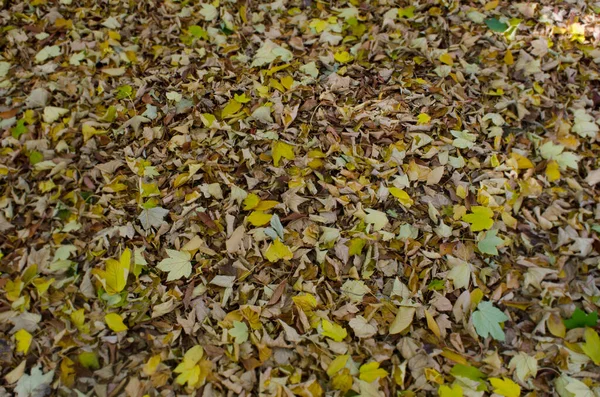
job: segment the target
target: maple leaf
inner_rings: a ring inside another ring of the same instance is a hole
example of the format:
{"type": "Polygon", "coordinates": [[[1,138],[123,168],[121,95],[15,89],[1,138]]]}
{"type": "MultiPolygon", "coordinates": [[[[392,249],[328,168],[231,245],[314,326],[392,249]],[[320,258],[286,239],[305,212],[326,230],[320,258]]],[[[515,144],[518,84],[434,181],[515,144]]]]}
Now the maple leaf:
{"type": "Polygon", "coordinates": [[[388,372],[383,369],[379,368],[380,363],[375,361],[362,365],[359,370],[359,379],[360,379],[369,383],[373,382],[378,379],[387,376],[388,372]]]}
{"type": "Polygon", "coordinates": [[[17,397],[42,397],[49,394],[51,389],[50,385],[54,376],[54,369],[44,374],[41,369],[40,364],[31,370],[30,374],[23,374],[19,380],[14,390],[16,393],[17,397]]]}
{"type": "Polygon", "coordinates": [[[272,148],[272,155],[274,164],[276,167],[279,166],[279,161],[280,163],[281,158],[285,158],[289,160],[295,160],[294,150],[293,152],[293,146],[281,141],[274,141],[272,148]]]}
{"type": "Polygon", "coordinates": [[[290,248],[285,245],[277,238],[267,249],[264,254],[267,259],[271,262],[276,262],[282,259],[289,260],[293,258],[293,254],[290,248]]]}
{"type": "Polygon", "coordinates": [[[195,389],[203,385],[206,381],[206,377],[210,374],[212,366],[212,362],[208,360],[203,360],[204,352],[201,346],[197,345],[188,350],[185,354],[182,361],[172,372],[179,374],[175,380],[176,383],[182,385],[187,384],[191,389],[195,389]]]}
{"type": "Polygon", "coordinates": [[[472,320],[477,333],[484,338],[490,335],[496,340],[505,341],[505,336],[504,332],[500,326],[499,323],[506,321],[509,319],[503,312],[498,309],[490,302],[483,301],[478,304],[477,309],[472,315],[472,320]]]}
{"type": "Polygon", "coordinates": [[[484,238],[479,241],[477,246],[480,252],[490,255],[498,255],[497,247],[503,244],[504,240],[496,236],[499,230],[495,229],[494,230],[490,230],[486,232],[484,238]]]}
{"type": "Polygon", "coordinates": [[[167,281],[177,280],[183,277],[187,278],[190,276],[192,271],[191,256],[188,251],[181,251],[166,249],[168,257],[164,259],[158,264],[157,268],[168,273],[167,281]]]}
{"type": "Polygon", "coordinates": [[[596,327],[598,320],[598,312],[596,311],[592,312],[588,314],[584,311],[579,308],[576,308],[573,313],[570,319],[565,319],[564,323],[567,329],[581,328],[586,327],[596,327]]]}
{"type": "Polygon", "coordinates": [[[498,378],[490,378],[489,380],[494,388],[494,393],[507,397],[519,397],[521,392],[521,387],[509,378],[503,377],[502,379],[498,378]]]}
{"type": "Polygon", "coordinates": [[[489,229],[493,226],[494,222],[492,218],[494,213],[490,208],[482,206],[472,206],[471,209],[472,213],[463,215],[461,219],[471,224],[471,231],[479,231],[489,229]]]}
{"type": "Polygon", "coordinates": [[[160,227],[165,217],[170,211],[161,207],[154,207],[152,208],[147,208],[143,209],[138,218],[143,227],[147,230],[153,227],[157,228],[160,227]]]}
{"type": "Polygon", "coordinates": [[[230,335],[235,338],[235,343],[239,344],[243,343],[248,340],[248,327],[245,322],[235,321],[233,321],[233,328],[229,330],[229,335],[230,335]]]}

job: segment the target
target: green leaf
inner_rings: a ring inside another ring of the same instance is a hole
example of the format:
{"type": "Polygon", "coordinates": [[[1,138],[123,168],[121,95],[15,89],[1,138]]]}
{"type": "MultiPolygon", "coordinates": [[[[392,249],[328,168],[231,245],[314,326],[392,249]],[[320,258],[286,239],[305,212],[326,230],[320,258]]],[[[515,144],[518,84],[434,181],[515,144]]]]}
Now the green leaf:
{"type": "Polygon", "coordinates": [[[27,127],[25,127],[25,120],[23,119],[19,119],[21,120],[18,120],[15,126],[11,129],[11,133],[14,138],[17,139],[22,135],[27,132],[27,127]]]}
{"type": "Polygon", "coordinates": [[[482,206],[472,206],[471,209],[472,213],[463,215],[461,219],[471,224],[471,232],[479,231],[492,228],[494,222],[492,218],[494,214],[490,208],[482,206]]]}
{"type": "Polygon", "coordinates": [[[478,248],[480,252],[490,255],[498,255],[497,247],[503,244],[504,240],[496,236],[499,230],[495,229],[494,230],[490,230],[485,233],[485,237],[480,241],[478,243],[478,248]]]}
{"type": "Polygon", "coordinates": [[[461,364],[457,364],[451,369],[450,374],[456,377],[462,377],[470,379],[475,381],[479,381],[485,377],[485,374],[475,367],[461,364]]]}
{"type": "Polygon", "coordinates": [[[501,341],[505,341],[505,334],[499,324],[509,319],[503,312],[498,309],[490,302],[483,301],[477,306],[477,310],[473,313],[472,318],[473,324],[478,335],[485,338],[490,335],[495,339],[501,341]]]}
{"type": "Polygon", "coordinates": [[[245,322],[235,321],[233,321],[233,328],[229,330],[229,335],[230,335],[235,338],[235,343],[239,344],[243,343],[247,341],[249,336],[248,331],[248,327],[245,322]]]}
{"type": "Polygon", "coordinates": [[[489,18],[485,20],[485,24],[487,25],[489,29],[495,32],[501,33],[506,31],[507,30],[509,26],[505,23],[499,21],[498,19],[494,18],[489,18]]]}
{"type": "Polygon", "coordinates": [[[193,25],[188,28],[188,33],[196,38],[207,40],[209,39],[208,32],[201,27],[196,25],[193,25]]]}
{"type": "Polygon", "coordinates": [[[414,6],[407,6],[409,7],[399,8],[398,11],[398,17],[401,18],[407,18],[409,19],[414,17],[414,12],[416,9],[416,7],[414,6]]]}
{"type": "Polygon", "coordinates": [[[79,354],[78,359],[80,364],[85,368],[89,369],[93,369],[95,370],[100,368],[100,364],[98,358],[98,357],[95,352],[83,352],[79,354]]]}
{"type": "Polygon", "coordinates": [[[171,281],[179,279],[183,277],[188,278],[191,274],[192,270],[191,259],[191,255],[186,251],[181,252],[176,250],[167,249],[168,258],[164,259],[158,264],[157,268],[168,273],[167,281],[171,281]]]}
{"type": "Polygon", "coordinates": [[[34,165],[42,161],[44,157],[43,158],[43,154],[38,151],[33,151],[29,153],[29,160],[31,165],[34,165]]]}
{"type": "Polygon", "coordinates": [[[595,327],[598,321],[598,313],[597,311],[587,314],[582,309],[576,308],[572,315],[570,319],[563,320],[567,329],[581,328],[586,327],[595,327]]]}
{"type": "Polygon", "coordinates": [[[130,98],[131,97],[133,93],[133,89],[131,85],[125,85],[118,87],[116,90],[116,97],[117,99],[121,99],[130,98]]]}

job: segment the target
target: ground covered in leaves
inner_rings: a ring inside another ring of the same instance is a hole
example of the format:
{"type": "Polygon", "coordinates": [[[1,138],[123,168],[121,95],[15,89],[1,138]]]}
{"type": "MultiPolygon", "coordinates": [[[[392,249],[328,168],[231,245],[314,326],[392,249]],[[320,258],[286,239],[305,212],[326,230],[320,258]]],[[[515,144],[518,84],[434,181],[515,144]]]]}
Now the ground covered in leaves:
{"type": "Polygon", "coordinates": [[[0,258],[0,396],[344,396],[600,396],[600,339],[598,333],[600,226],[599,184],[600,62],[600,4],[580,0],[535,2],[434,0],[421,2],[286,0],[272,2],[104,1],[35,0],[0,2],[0,258]]]}

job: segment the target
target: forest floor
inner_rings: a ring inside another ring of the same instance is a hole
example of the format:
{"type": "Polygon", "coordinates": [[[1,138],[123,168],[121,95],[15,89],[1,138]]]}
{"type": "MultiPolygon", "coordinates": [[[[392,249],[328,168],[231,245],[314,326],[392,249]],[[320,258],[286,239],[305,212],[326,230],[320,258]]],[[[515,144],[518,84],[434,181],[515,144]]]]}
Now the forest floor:
{"type": "Polygon", "coordinates": [[[581,0],[528,2],[435,0],[414,2],[285,0],[246,2],[24,0],[3,2],[0,21],[0,396],[302,396],[521,396],[600,397],[600,339],[597,319],[600,300],[600,148],[600,4],[581,0]]]}

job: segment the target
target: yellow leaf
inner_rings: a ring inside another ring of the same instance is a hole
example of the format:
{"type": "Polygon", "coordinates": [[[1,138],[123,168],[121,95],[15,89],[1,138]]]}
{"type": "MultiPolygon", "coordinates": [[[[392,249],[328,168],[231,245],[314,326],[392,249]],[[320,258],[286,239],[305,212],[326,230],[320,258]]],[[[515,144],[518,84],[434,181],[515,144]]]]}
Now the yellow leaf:
{"type": "Polygon", "coordinates": [[[258,195],[254,194],[255,193],[251,193],[247,195],[247,196],[243,201],[243,205],[244,205],[243,209],[246,210],[251,210],[255,208],[259,203],[261,201],[258,195]]]}
{"type": "Polygon", "coordinates": [[[205,383],[206,377],[210,374],[212,366],[212,362],[208,360],[202,360],[203,354],[203,350],[201,346],[197,345],[187,351],[182,361],[173,371],[174,372],[179,374],[175,380],[177,384],[183,385],[187,383],[188,387],[195,389],[201,386],[205,383]]]}
{"type": "Polygon", "coordinates": [[[453,60],[451,54],[447,53],[444,53],[439,56],[439,60],[443,63],[447,65],[452,66],[453,64],[453,60]]]}
{"type": "Polygon", "coordinates": [[[154,374],[158,368],[158,367],[161,362],[161,356],[159,355],[153,355],[143,367],[143,371],[145,375],[150,376],[154,374]]]}
{"type": "Polygon", "coordinates": [[[566,334],[566,327],[561,317],[554,313],[551,313],[547,320],[547,325],[549,330],[551,334],[557,337],[564,338],[566,334]]]}
{"type": "Polygon", "coordinates": [[[507,397],[519,397],[521,390],[520,386],[510,379],[505,377],[501,378],[503,379],[497,378],[490,378],[489,380],[491,384],[494,388],[494,393],[507,397]]]}
{"type": "Polygon", "coordinates": [[[290,90],[292,85],[293,85],[294,81],[293,77],[289,75],[286,76],[280,79],[281,84],[286,90],[290,90]]]}
{"type": "Polygon", "coordinates": [[[472,232],[490,229],[493,226],[494,222],[492,218],[495,213],[489,208],[481,206],[472,206],[471,209],[472,213],[468,214],[462,216],[462,220],[467,222],[471,224],[470,228],[472,232]]]}
{"type": "Polygon", "coordinates": [[[21,329],[15,333],[15,338],[17,343],[16,350],[19,353],[27,354],[29,350],[32,340],[32,336],[28,331],[24,329],[21,329]]]}
{"type": "Polygon", "coordinates": [[[234,99],[231,99],[223,109],[221,112],[221,117],[224,119],[233,117],[236,113],[242,109],[243,105],[239,102],[234,99]]]}
{"type": "Polygon", "coordinates": [[[268,214],[263,212],[264,211],[253,211],[247,218],[248,222],[249,222],[254,226],[262,226],[266,224],[271,220],[272,214],[268,214]]]}
{"type": "Polygon", "coordinates": [[[350,62],[355,58],[347,51],[339,51],[334,54],[334,59],[338,62],[343,64],[346,63],[350,62]]]}
{"type": "Polygon", "coordinates": [[[85,321],[85,313],[83,308],[82,308],[75,311],[74,311],[70,314],[70,318],[73,323],[78,329],[82,327],[84,325],[85,321]]]}
{"type": "Polygon", "coordinates": [[[507,49],[505,53],[504,60],[505,64],[510,66],[514,64],[514,58],[511,51],[507,49]]]}
{"type": "Polygon", "coordinates": [[[446,385],[442,385],[438,390],[438,396],[441,397],[463,397],[463,390],[461,386],[457,384],[453,384],[451,387],[446,385]]]}
{"type": "Polygon", "coordinates": [[[265,252],[265,257],[271,262],[276,262],[282,259],[289,260],[293,258],[293,254],[290,248],[285,245],[277,238],[267,249],[265,252]]]}
{"type": "Polygon", "coordinates": [[[383,369],[379,368],[380,363],[375,361],[362,365],[359,370],[359,379],[371,383],[380,378],[386,377],[389,373],[383,369]]]}
{"type": "Polygon", "coordinates": [[[125,288],[130,267],[131,257],[131,251],[127,248],[122,254],[119,261],[112,259],[108,259],[106,262],[106,270],[94,269],[94,274],[99,277],[107,293],[112,295],[117,294],[125,288]]]}
{"type": "Polygon", "coordinates": [[[394,187],[390,187],[389,190],[390,193],[399,200],[400,203],[405,206],[408,207],[412,206],[414,204],[414,200],[409,196],[407,192],[402,189],[401,189],[394,187]]]}
{"type": "Polygon", "coordinates": [[[499,2],[498,0],[494,0],[485,4],[484,8],[487,12],[488,11],[495,9],[498,6],[499,2]]]}
{"type": "Polygon", "coordinates": [[[534,166],[532,162],[527,158],[515,152],[511,152],[511,158],[515,160],[519,169],[526,169],[533,168],[534,166]]]}
{"type": "Polygon", "coordinates": [[[264,201],[260,201],[260,203],[258,203],[254,209],[254,210],[259,211],[265,211],[270,209],[278,205],[280,203],[279,202],[271,200],[266,200],[264,201]]]}
{"type": "Polygon", "coordinates": [[[341,355],[337,357],[330,363],[330,364],[327,370],[327,374],[331,377],[341,370],[341,369],[345,367],[347,362],[350,357],[349,355],[341,355]]]}
{"type": "Polygon", "coordinates": [[[551,160],[553,161],[548,162],[545,173],[548,179],[548,181],[553,182],[559,179],[560,179],[561,176],[560,172],[559,165],[555,160],[551,160]]]}
{"type": "Polygon", "coordinates": [[[351,374],[349,369],[345,368],[344,369],[332,377],[331,383],[333,389],[338,390],[342,390],[340,391],[346,392],[352,388],[353,382],[353,378],[351,374]]]}
{"type": "Polygon", "coordinates": [[[128,327],[123,323],[123,319],[122,318],[119,314],[115,313],[110,313],[105,316],[105,321],[109,328],[115,332],[120,332],[128,330],[128,327]]]}
{"type": "Polygon", "coordinates": [[[347,333],[346,329],[336,323],[323,319],[322,322],[322,335],[330,338],[337,342],[340,342],[347,337],[347,333]]]}
{"type": "Polygon", "coordinates": [[[442,384],[444,383],[444,379],[442,375],[439,372],[432,368],[425,368],[424,373],[427,380],[438,384],[442,384]]]}
{"type": "Polygon", "coordinates": [[[292,146],[284,142],[280,141],[274,141],[272,148],[272,155],[274,164],[276,167],[279,166],[280,159],[283,157],[289,160],[294,160],[295,158],[294,152],[292,146]]]}
{"type": "Polygon", "coordinates": [[[420,125],[428,124],[430,122],[431,118],[427,113],[420,113],[417,117],[417,124],[420,125]]]}
{"type": "Polygon", "coordinates": [[[592,328],[586,326],[585,335],[585,340],[586,342],[581,345],[582,350],[587,356],[591,358],[595,365],[600,365],[600,338],[597,332],[592,328]]]}
{"type": "Polygon", "coordinates": [[[429,310],[425,310],[425,314],[428,327],[437,337],[441,337],[441,333],[439,327],[437,323],[433,317],[428,311],[429,310]]]}

